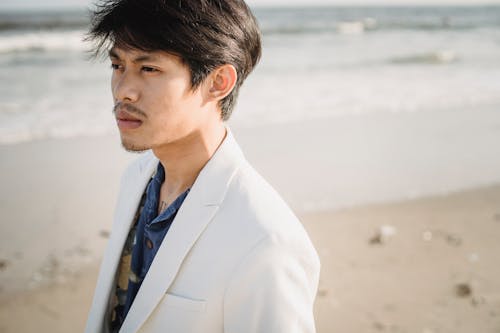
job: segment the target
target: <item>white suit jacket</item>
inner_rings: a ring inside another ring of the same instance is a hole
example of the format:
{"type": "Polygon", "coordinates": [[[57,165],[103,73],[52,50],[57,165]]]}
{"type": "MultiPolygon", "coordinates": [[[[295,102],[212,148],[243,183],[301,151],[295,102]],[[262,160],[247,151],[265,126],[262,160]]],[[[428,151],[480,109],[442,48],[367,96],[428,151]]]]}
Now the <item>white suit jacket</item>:
{"type": "MultiPolygon", "coordinates": [[[[186,333],[315,332],[313,306],[318,284],[320,264],[316,251],[301,224],[280,197],[247,162],[229,130],[226,138],[199,174],[163,241],[124,322],[120,332],[125,333],[145,332],[186,333]]],[[[115,286],[115,277],[123,246],[144,190],[158,164],[158,159],[149,151],[131,165],[123,176],[110,239],[104,255],[85,333],[108,332],[109,302],[115,286]]]]}

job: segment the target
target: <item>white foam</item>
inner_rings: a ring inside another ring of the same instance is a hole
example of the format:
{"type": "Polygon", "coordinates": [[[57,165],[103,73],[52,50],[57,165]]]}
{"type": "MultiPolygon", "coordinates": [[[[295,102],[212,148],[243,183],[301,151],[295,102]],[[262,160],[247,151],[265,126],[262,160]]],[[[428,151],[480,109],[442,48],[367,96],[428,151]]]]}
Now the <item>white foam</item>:
{"type": "Polygon", "coordinates": [[[365,29],[365,25],[364,22],[360,21],[342,21],[344,22],[339,22],[337,25],[337,32],[341,34],[348,34],[350,35],[355,34],[360,34],[364,33],[365,29]]]}
{"type": "Polygon", "coordinates": [[[262,123],[284,123],[312,119],[355,115],[359,116],[390,112],[403,114],[430,110],[434,111],[460,109],[481,109],[500,104],[500,83],[493,79],[500,74],[500,69],[489,71],[489,79],[472,70],[449,67],[427,68],[404,66],[387,66],[367,68],[357,71],[346,71],[340,70],[321,73],[306,73],[287,77],[276,75],[263,76],[256,80],[251,79],[241,93],[237,118],[248,126],[256,126],[262,123]]]}
{"type": "Polygon", "coordinates": [[[44,31],[42,32],[31,32],[11,34],[4,34],[0,35],[0,53],[24,52],[29,51],[82,51],[89,47],[83,42],[84,32],[82,31],[44,31]]]}
{"type": "Polygon", "coordinates": [[[392,62],[396,63],[407,64],[416,64],[420,63],[425,64],[448,64],[456,61],[460,58],[455,51],[451,50],[437,50],[432,52],[412,55],[393,58],[392,62]]]}

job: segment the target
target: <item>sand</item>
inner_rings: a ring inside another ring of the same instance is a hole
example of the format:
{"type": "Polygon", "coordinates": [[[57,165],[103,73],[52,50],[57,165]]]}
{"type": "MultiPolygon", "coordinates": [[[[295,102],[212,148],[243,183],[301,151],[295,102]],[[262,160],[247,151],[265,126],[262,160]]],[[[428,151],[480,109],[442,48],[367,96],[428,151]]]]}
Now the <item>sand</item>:
{"type": "Polygon", "coordinates": [[[105,245],[112,220],[112,215],[121,174],[129,160],[135,156],[123,153],[117,138],[78,138],[80,139],[57,140],[34,142],[16,145],[0,146],[0,210],[2,218],[0,229],[0,260],[4,261],[6,267],[0,273],[0,298],[26,289],[31,290],[55,280],[62,282],[70,278],[82,268],[99,260],[105,245]]]}
{"type": "MultiPolygon", "coordinates": [[[[500,332],[500,223],[500,185],[469,190],[447,195],[385,204],[369,205],[340,210],[302,214],[301,218],[318,250],[322,263],[321,279],[315,310],[318,332],[404,332],[433,333],[441,332],[466,333],[474,332],[491,333],[500,332]]],[[[79,332],[83,330],[95,283],[98,263],[94,261],[62,282],[53,281],[47,286],[2,297],[0,308],[0,332],[79,332]]]]}
{"type": "Polygon", "coordinates": [[[304,220],[320,253],[323,265],[316,309],[318,332],[464,332],[500,332],[500,230],[500,187],[496,186],[462,192],[442,197],[433,197],[390,204],[366,206],[334,213],[325,212],[307,216],[304,220]],[[394,231],[393,235],[386,231],[386,237],[380,237],[380,229],[383,225],[382,230],[394,231]]]}

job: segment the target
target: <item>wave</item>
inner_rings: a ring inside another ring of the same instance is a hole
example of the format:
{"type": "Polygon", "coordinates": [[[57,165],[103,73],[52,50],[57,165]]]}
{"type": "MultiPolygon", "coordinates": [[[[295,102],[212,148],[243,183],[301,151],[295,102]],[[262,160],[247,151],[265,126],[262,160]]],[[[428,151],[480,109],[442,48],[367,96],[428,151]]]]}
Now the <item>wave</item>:
{"type": "Polygon", "coordinates": [[[76,30],[77,31],[51,32],[29,32],[18,34],[4,36],[0,36],[0,54],[16,53],[21,52],[40,52],[63,51],[85,51],[89,46],[83,42],[84,31],[76,30]]]}
{"type": "Polygon", "coordinates": [[[368,18],[370,23],[367,26],[367,21],[363,20],[345,21],[340,21],[334,24],[330,23],[322,26],[314,25],[302,25],[265,26],[261,28],[263,35],[269,35],[292,34],[312,34],[316,33],[345,34],[358,34],[371,31],[373,32],[380,31],[442,31],[463,31],[480,29],[485,28],[500,28],[500,24],[496,25],[464,24],[451,24],[435,22],[427,23],[423,22],[419,23],[388,23],[380,22],[372,18],[368,18]]]}
{"type": "Polygon", "coordinates": [[[390,59],[390,63],[399,64],[447,64],[455,62],[459,60],[457,53],[451,50],[440,50],[436,51],[427,53],[416,54],[405,56],[397,57],[390,59]]]}
{"type": "Polygon", "coordinates": [[[74,12],[68,11],[70,12],[56,12],[50,13],[46,12],[28,13],[17,12],[11,13],[0,13],[0,32],[13,31],[32,31],[55,30],[66,30],[85,29],[89,24],[89,19],[85,13],[80,11],[74,12]]]}
{"type": "Polygon", "coordinates": [[[337,33],[342,34],[361,34],[367,31],[374,30],[378,28],[378,23],[376,19],[372,18],[364,18],[363,20],[355,21],[344,21],[336,23],[336,29],[337,33]]]}
{"type": "Polygon", "coordinates": [[[366,18],[361,20],[349,21],[313,22],[300,22],[276,24],[276,23],[261,26],[261,30],[264,35],[277,35],[284,34],[297,35],[304,34],[327,33],[350,34],[359,34],[369,30],[375,30],[377,22],[372,18],[366,18]]]}
{"type": "Polygon", "coordinates": [[[93,127],[83,123],[81,126],[63,126],[52,128],[41,128],[37,129],[23,128],[21,126],[15,131],[0,131],[0,145],[10,145],[19,143],[53,139],[67,139],[79,137],[94,137],[113,134],[114,127],[110,126],[107,128],[103,126],[99,127],[97,126],[93,127]]]}

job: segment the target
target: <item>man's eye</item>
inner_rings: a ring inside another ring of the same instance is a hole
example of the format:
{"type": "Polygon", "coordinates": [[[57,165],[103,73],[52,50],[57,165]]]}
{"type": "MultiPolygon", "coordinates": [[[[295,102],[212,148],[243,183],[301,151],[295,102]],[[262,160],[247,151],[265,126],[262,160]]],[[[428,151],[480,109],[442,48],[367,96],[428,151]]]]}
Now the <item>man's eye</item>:
{"type": "Polygon", "coordinates": [[[147,72],[157,72],[158,70],[154,68],[146,66],[143,66],[142,69],[142,71],[147,72]]]}
{"type": "Polygon", "coordinates": [[[111,66],[112,69],[114,70],[118,70],[120,67],[120,65],[112,63],[111,66]]]}

